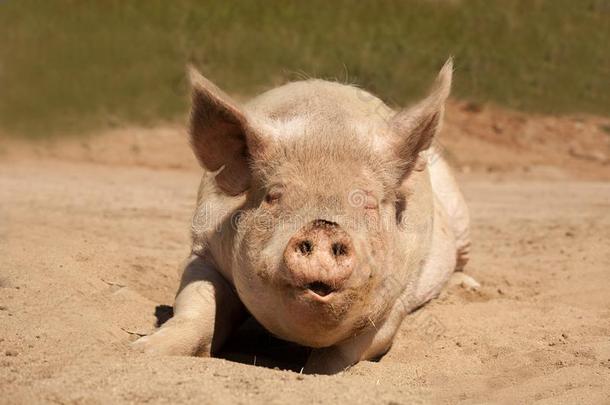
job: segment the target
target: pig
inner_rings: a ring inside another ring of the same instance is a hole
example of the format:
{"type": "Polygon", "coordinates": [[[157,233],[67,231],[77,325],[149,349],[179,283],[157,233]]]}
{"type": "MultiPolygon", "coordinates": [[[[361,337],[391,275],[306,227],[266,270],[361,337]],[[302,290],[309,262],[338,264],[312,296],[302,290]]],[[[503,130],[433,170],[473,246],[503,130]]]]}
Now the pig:
{"type": "Polygon", "coordinates": [[[203,169],[192,226],[192,253],[186,262],[174,306],[175,315],[153,334],[141,338],[133,344],[141,352],[165,355],[213,356],[249,313],[273,335],[313,349],[302,371],[309,373],[332,374],[346,369],[359,361],[376,358],[387,352],[405,316],[438,295],[454,271],[462,269],[469,256],[469,217],[464,198],[435,141],[441,127],[445,103],[450,92],[453,64],[450,58],[441,70],[429,95],[413,106],[396,112],[370,93],[353,86],[321,80],[297,81],[272,89],[241,105],[233,100],[191,66],[189,70],[192,92],[189,135],[192,148],[203,169]]]}

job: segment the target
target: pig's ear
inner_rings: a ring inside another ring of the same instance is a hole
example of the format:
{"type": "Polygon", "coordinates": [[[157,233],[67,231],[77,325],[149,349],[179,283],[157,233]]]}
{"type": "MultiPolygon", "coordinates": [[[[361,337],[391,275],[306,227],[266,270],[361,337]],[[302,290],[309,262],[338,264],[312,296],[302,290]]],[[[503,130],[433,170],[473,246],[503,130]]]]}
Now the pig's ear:
{"type": "Polygon", "coordinates": [[[423,158],[419,154],[430,147],[435,135],[439,132],[442,122],[445,102],[450,92],[452,78],[453,64],[451,57],[439,72],[432,90],[426,98],[414,106],[396,114],[390,122],[395,136],[394,150],[398,158],[404,165],[404,176],[408,175],[412,170],[421,170],[425,165],[423,158]]]}
{"type": "Polygon", "coordinates": [[[232,99],[216,86],[204,77],[193,67],[188,66],[188,72],[192,88],[192,102],[189,131],[191,144],[195,154],[202,166],[209,171],[219,171],[215,177],[218,187],[227,194],[232,195],[241,194],[249,188],[251,176],[249,164],[251,155],[263,147],[263,139],[259,132],[254,129],[251,122],[232,99]]]}

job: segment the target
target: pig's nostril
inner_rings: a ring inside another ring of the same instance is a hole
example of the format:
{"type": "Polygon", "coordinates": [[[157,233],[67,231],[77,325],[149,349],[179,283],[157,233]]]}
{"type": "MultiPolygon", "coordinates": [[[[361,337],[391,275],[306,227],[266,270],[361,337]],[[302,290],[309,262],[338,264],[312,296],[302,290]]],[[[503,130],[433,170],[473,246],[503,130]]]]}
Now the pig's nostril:
{"type": "Polygon", "coordinates": [[[306,285],[305,287],[313,292],[318,295],[322,297],[326,296],[335,291],[334,290],[330,285],[320,281],[316,281],[306,285]]]}
{"type": "Polygon", "coordinates": [[[347,255],[348,251],[347,247],[344,243],[336,242],[338,243],[333,243],[331,248],[332,252],[332,254],[336,257],[340,256],[347,255]]]}
{"type": "Polygon", "coordinates": [[[299,250],[301,254],[306,256],[312,253],[313,249],[313,245],[311,241],[307,240],[305,240],[298,243],[297,246],[298,252],[299,250]]]}
{"type": "Polygon", "coordinates": [[[338,224],[334,222],[326,220],[320,219],[313,221],[313,227],[316,228],[333,228],[338,227],[338,224]]]}

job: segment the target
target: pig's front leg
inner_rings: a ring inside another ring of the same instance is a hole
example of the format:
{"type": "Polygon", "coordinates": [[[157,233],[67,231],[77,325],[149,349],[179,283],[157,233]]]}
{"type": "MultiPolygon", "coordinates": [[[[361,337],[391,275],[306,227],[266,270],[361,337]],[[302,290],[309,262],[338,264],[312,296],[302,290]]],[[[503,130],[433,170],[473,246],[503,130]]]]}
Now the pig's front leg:
{"type": "Polygon", "coordinates": [[[230,333],[243,319],[245,312],[242,304],[230,285],[208,260],[193,254],[188,260],[183,273],[180,287],[174,303],[174,316],[159,329],[152,334],[138,339],[133,345],[136,349],[149,354],[172,355],[190,355],[209,356],[217,351],[224,342],[230,333]]]}
{"type": "Polygon", "coordinates": [[[380,325],[372,325],[360,334],[331,347],[313,350],[305,366],[303,371],[308,374],[334,374],[345,370],[351,366],[362,360],[369,360],[383,355],[390,349],[394,337],[400,325],[408,310],[403,303],[399,300],[394,306],[387,319],[380,325]]]}
{"type": "Polygon", "coordinates": [[[367,331],[359,335],[334,346],[318,349],[314,349],[310,355],[303,370],[304,373],[311,374],[333,374],[338,373],[347,369],[361,360],[366,358],[366,353],[374,339],[374,331],[367,331]]]}

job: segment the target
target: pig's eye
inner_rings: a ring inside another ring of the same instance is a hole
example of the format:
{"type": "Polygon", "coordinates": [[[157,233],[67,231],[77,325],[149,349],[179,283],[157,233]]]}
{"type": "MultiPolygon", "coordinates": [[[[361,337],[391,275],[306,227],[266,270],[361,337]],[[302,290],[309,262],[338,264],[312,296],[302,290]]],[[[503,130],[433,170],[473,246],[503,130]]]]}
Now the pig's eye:
{"type": "Polygon", "coordinates": [[[281,190],[269,190],[265,196],[265,202],[268,204],[274,204],[278,202],[281,198],[282,194],[281,190]]]}
{"type": "Polygon", "coordinates": [[[378,203],[377,199],[371,196],[368,196],[364,205],[364,208],[370,210],[377,210],[378,208],[378,203]]]}

